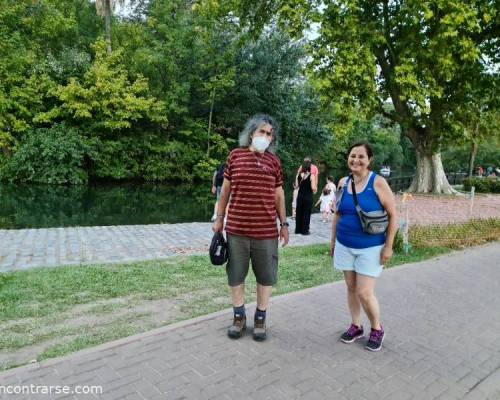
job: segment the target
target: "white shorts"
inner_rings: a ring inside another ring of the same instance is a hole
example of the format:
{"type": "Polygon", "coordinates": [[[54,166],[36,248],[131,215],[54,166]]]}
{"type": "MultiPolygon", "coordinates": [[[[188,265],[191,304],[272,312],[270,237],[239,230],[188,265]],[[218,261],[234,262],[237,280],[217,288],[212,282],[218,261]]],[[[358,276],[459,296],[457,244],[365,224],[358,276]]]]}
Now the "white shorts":
{"type": "Polygon", "coordinates": [[[380,263],[380,256],[383,245],[376,246],[360,249],[350,248],[343,245],[336,240],[334,252],[333,263],[334,268],[343,271],[353,271],[360,274],[375,278],[380,276],[383,267],[380,263]]]}

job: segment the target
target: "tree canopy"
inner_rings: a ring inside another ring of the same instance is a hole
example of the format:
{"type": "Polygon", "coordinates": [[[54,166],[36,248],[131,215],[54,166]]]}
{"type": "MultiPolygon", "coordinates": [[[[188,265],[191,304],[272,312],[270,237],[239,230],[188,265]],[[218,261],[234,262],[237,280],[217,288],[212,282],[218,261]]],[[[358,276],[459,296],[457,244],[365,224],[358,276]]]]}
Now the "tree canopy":
{"type": "Polygon", "coordinates": [[[279,153],[286,171],[293,171],[306,154],[338,173],[345,167],[343,156],[350,141],[361,138],[375,144],[378,162],[408,168],[416,163],[415,191],[449,192],[441,161],[441,151],[449,146],[480,148],[487,141],[498,143],[499,5],[494,1],[425,0],[375,1],[350,0],[323,2],[316,0],[208,0],[135,0],[126,16],[113,15],[112,2],[83,0],[0,0],[0,179],[17,181],[55,183],[79,183],[103,179],[131,179],[190,182],[209,178],[217,164],[226,157],[246,119],[259,111],[274,115],[281,124],[279,153]],[[30,150],[32,146],[44,147],[43,155],[30,150]],[[62,164],[65,157],[73,157],[75,162],[62,164]]]}
{"type": "MultiPolygon", "coordinates": [[[[314,59],[310,68],[326,105],[344,127],[358,114],[369,116],[378,113],[398,124],[403,134],[411,140],[417,155],[417,172],[413,185],[416,191],[451,191],[444,176],[439,150],[464,136],[468,124],[463,117],[463,109],[475,92],[483,93],[486,87],[498,87],[499,71],[499,37],[500,15],[498,2],[485,0],[464,1],[454,0],[420,0],[374,1],[348,0],[327,2],[299,0],[279,0],[269,7],[269,2],[261,0],[251,12],[251,1],[242,0],[241,13],[257,30],[278,16],[278,20],[294,34],[302,34],[302,28],[312,23],[319,23],[318,36],[310,45],[314,59]],[[389,99],[392,107],[387,109],[386,104],[389,99]]],[[[499,134],[497,129],[490,129],[488,135],[493,136],[499,134]]]]}

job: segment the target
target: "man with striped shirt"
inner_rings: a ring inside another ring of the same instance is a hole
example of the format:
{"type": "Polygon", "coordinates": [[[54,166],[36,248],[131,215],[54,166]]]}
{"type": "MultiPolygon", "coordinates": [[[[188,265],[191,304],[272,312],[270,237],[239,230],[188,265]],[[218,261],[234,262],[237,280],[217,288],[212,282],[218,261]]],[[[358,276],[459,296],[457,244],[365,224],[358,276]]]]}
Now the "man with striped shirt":
{"type": "Polygon", "coordinates": [[[288,242],[288,224],[286,220],[285,202],[283,186],[283,176],[279,159],[274,153],[276,142],[277,126],[273,118],[267,115],[256,115],[247,122],[240,136],[240,147],[231,152],[227,160],[216,220],[213,227],[214,232],[221,232],[224,228],[224,218],[226,206],[229,201],[226,229],[229,252],[229,258],[226,269],[234,310],[233,324],[228,328],[228,337],[236,339],[242,336],[246,328],[246,316],[244,303],[245,279],[248,272],[250,259],[257,282],[257,307],[254,319],[253,338],[258,341],[266,340],[266,313],[273,286],[277,281],[278,265],[278,240],[281,240],[284,247],[288,242]],[[277,216],[280,222],[279,231],[277,225],[277,216]]]}

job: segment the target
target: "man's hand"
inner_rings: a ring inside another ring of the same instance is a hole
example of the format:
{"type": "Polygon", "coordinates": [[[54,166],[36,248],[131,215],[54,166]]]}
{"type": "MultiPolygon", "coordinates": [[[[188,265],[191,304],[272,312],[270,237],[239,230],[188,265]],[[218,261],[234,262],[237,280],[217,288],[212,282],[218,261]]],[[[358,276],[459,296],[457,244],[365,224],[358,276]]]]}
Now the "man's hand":
{"type": "Polygon", "coordinates": [[[289,240],[289,234],[288,227],[284,226],[282,227],[281,228],[279,234],[279,239],[282,243],[282,247],[284,247],[288,244],[289,240]]]}
{"type": "Polygon", "coordinates": [[[222,232],[223,230],[223,217],[217,216],[217,217],[212,227],[213,232],[222,232]]]}
{"type": "Polygon", "coordinates": [[[387,261],[389,261],[393,254],[393,250],[392,247],[384,246],[381,251],[380,260],[380,264],[384,266],[387,261]]]}
{"type": "Polygon", "coordinates": [[[211,189],[212,194],[215,195],[216,193],[216,187],[213,185],[211,189]]]}

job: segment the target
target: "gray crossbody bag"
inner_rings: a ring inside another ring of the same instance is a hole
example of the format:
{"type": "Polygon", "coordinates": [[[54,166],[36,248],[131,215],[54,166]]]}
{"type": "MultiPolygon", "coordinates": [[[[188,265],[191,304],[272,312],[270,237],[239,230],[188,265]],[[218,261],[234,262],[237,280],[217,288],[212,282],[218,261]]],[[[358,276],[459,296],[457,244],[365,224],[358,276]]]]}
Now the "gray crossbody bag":
{"type": "Polygon", "coordinates": [[[364,212],[359,205],[355,188],[354,180],[350,177],[351,181],[351,185],[354,202],[356,210],[362,226],[362,228],[365,233],[372,234],[376,235],[377,234],[385,233],[388,227],[389,221],[387,212],[383,210],[364,212]]]}

